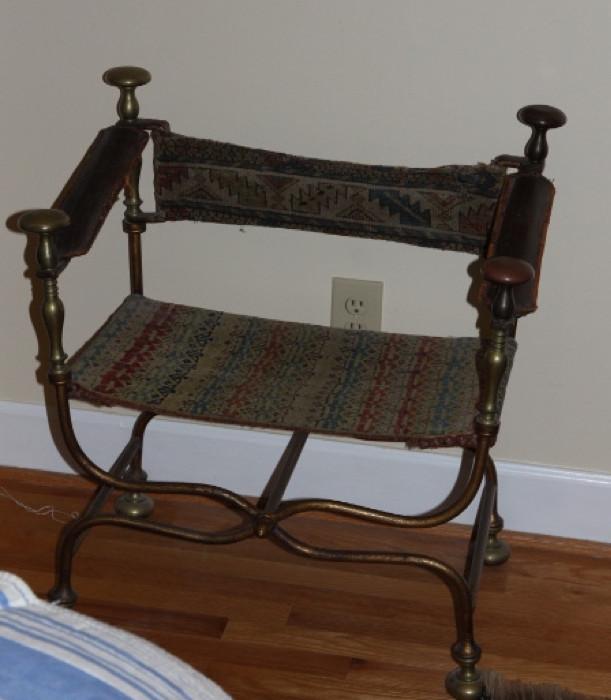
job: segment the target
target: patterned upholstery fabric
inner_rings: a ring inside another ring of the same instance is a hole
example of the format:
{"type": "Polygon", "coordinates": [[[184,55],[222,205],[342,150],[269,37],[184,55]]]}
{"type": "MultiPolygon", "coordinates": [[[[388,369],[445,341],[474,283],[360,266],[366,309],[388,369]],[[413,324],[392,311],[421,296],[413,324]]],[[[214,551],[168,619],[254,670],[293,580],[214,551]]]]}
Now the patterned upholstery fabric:
{"type": "MultiPolygon", "coordinates": [[[[237,315],[160,302],[135,295],[129,297],[70,362],[75,397],[96,403],[125,406],[158,413],[225,423],[351,436],[365,439],[399,441],[418,447],[465,446],[474,444],[473,425],[479,393],[479,382],[476,362],[481,343],[478,338],[443,338],[348,330],[237,315]]],[[[510,341],[510,356],[516,348],[510,341]]]]}
{"type": "Polygon", "coordinates": [[[504,175],[504,168],[486,165],[466,166],[449,165],[437,168],[416,168],[373,166],[300,157],[202,139],[191,138],[163,131],[154,131],[153,136],[155,147],[155,193],[158,212],[167,220],[191,220],[284,227],[395,241],[480,254],[486,245],[504,175]]]}

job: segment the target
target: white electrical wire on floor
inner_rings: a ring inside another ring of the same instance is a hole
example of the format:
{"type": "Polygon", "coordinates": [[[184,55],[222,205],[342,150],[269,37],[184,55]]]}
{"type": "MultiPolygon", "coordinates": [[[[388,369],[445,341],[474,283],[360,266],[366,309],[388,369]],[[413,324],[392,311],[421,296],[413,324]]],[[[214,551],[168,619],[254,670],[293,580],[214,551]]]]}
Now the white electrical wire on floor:
{"type": "Polygon", "coordinates": [[[64,524],[78,517],[79,513],[75,511],[70,513],[61,510],[56,508],[52,505],[45,505],[38,508],[32,507],[24,503],[11,494],[4,486],[0,486],[0,496],[8,499],[29,513],[41,516],[49,516],[56,522],[64,524]]]}

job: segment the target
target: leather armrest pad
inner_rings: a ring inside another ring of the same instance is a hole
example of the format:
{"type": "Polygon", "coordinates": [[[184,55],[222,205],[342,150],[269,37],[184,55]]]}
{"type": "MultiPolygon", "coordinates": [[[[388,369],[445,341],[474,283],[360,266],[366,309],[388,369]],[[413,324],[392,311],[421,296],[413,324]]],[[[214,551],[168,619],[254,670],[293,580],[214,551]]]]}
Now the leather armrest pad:
{"type": "Polygon", "coordinates": [[[65,211],[71,219],[71,223],[56,240],[58,257],[65,260],[87,253],[124,185],[125,179],[142,152],[148,141],[148,134],[144,130],[127,126],[116,125],[101,130],[55,201],[52,207],[65,211]]]}
{"type": "MultiPolygon", "coordinates": [[[[522,315],[537,310],[537,297],[542,258],[555,190],[553,184],[546,178],[540,175],[518,173],[507,177],[499,202],[495,223],[485,258],[502,257],[516,258],[530,264],[534,269],[534,277],[529,281],[519,284],[514,291],[517,315],[522,315]]],[[[489,285],[485,284],[485,295],[489,285]]]]}

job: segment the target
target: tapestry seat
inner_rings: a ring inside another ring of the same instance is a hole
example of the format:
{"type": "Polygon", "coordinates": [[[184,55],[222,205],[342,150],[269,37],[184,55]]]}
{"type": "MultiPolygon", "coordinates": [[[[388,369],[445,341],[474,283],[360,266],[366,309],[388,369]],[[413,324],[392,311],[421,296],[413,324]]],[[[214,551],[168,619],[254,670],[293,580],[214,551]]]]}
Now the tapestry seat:
{"type": "MultiPolygon", "coordinates": [[[[73,396],[100,404],[117,405],[155,413],[216,422],[339,435],[373,440],[402,441],[417,447],[466,446],[475,444],[474,422],[480,389],[477,361],[483,347],[480,338],[435,337],[352,330],[239,315],[152,300],[141,295],[130,295],[71,361],[73,396]]],[[[513,356],[515,341],[509,340],[509,356],[513,356]]],[[[500,392],[499,411],[505,388],[500,392]]]]}

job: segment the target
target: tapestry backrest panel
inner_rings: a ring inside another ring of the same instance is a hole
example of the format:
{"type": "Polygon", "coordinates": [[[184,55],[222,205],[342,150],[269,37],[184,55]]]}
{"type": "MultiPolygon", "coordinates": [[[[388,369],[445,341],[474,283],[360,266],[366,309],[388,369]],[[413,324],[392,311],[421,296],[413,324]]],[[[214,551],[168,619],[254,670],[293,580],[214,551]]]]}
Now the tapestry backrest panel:
{"type": "Polygon", "coordinates": [[[287,228],[394,241],[479,254],[486,248],[505,172],[503,168],[487,165],[451,165],[433,168],[375,166],[302,157],[208,140],[187,137],[161,130],[153,132],[156,204],[158,213],[166,220],[189,220],[287,228]]]}

